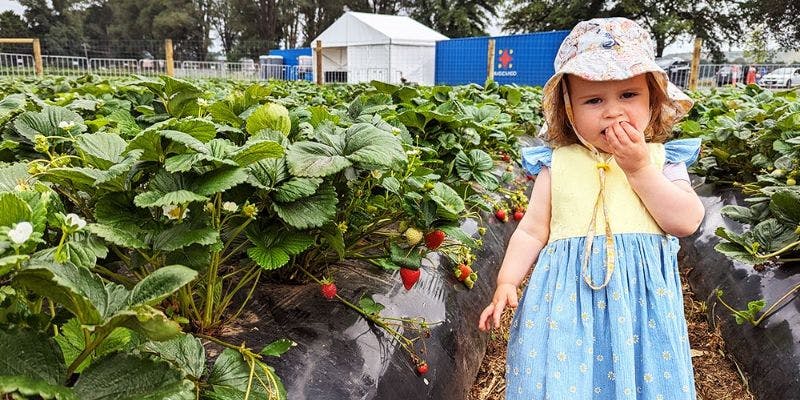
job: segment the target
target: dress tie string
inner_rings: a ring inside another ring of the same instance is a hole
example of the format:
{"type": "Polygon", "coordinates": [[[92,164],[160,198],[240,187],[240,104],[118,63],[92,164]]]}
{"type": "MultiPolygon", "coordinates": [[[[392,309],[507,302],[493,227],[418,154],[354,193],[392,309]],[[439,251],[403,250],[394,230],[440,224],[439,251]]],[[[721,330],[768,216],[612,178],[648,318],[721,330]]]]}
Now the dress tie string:
{"type": "Polygon", "coordinates": [[[606,197],[606,174],[609,170],[613,155],[609,155],[605,160],[596,147],[587,141],[575,130],[574,118],[565,80],[562,78],[562,89],[567,117],[580,142],[592,153],[593,158],[597,161],[596,168],[598,172],[600,189],[596,198],[591,219],[585,239],[585,247],[583,252],[581,273],[586,284],[593,290],[601,290],[609,284],[615,268],[615,253],[614,238],[611,229],[606,197]],[[594,240],[598,210],[603,210],[605,230],[605,276],[602,284],[595,284],[589,272],[589,261],[592,251],[592,245],[594,240]]]}

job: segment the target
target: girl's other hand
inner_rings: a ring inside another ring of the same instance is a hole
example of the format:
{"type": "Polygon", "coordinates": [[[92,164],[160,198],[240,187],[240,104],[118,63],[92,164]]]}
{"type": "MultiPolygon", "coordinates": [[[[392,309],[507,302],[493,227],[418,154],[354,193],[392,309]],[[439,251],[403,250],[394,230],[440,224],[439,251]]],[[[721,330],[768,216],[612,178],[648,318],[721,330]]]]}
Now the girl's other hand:
{"type": "Polygon", "coordinates": [[[612,152],[617,163],[624,172],[628,174],[633,173],[650,164],[648,147],[644,135],[625,120],[620,122],[614,122],[607,130],[606,136],[612,152]]]}
{"type": "Polygon", "coordinates": [[[478,328],[484,332],[492,328],[500,328],[500,320],[505,307],[516,308],[518,304],[517,289],[515,285],[508,283],[498,284],[492,302],[483,311],[479,319],[478,328]]]}

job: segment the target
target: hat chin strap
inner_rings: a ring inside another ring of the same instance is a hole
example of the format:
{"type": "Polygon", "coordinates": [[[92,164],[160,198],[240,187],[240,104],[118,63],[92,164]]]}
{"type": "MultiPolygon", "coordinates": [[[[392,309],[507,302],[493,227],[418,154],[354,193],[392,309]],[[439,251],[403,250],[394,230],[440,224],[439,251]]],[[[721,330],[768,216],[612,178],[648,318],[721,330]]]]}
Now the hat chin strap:
{"type": "Polygon", "coordinates": [[[582,258],[582,274],[585,282],[592,290],[599,290],[604,288],[609,284],[615,268],[615,251],[614,238],[611,230],[610,219],[608,211],[605,190],[606,173],[609,169],[613,154],[604,160],[597,148],[586,140],[576,129],[574,121],[574,116],[565,80],[562,76],[561,86],[567,117],[579,141],[590,151],[597,162],[596,166],[598,170],[600,189],[594,204],[592,216],[585,239],[584,250],[582,258]],[[589,271],[589,264],[596,227],[597,215],[601,208],[603,212],[605,229],[606,254],[605,261],[606,267],[604,281],[599,285],[594,283],[589,271]]]}

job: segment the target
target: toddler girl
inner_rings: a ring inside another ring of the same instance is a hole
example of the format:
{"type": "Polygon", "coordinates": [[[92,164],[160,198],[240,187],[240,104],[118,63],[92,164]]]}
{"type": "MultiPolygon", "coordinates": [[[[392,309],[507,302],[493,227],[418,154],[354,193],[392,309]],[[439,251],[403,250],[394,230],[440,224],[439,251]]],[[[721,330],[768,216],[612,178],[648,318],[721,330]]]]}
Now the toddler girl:
{"type": "Polygon", "coordinates": [[[544,86],[543,106],[549,146],[522,149],[523,167],[537,176],[527,213],[511,238],[498,278],[495,295],[480,317],[479,328],[485,330],[498,325],[504,307],[517,307],[509,338],[506,377],[507,399],[637,399],[641,400],[696,399],[676,254],[679,246],[676,237],[691,235],[704,217],[704,208],[690,185],[686,166],[696,160],[701,142],[695,139],[666,142],[673,126],[692,106],[691,100],[669,82],[664,71],[654,63],[654,49],[648,33],[636,23],[621,17],[580,22],[563,42],[554,61],[556,73],[544,86]],[[537,262],[521,301],[517,302],[517,289],[533,262],[537,262]]]}

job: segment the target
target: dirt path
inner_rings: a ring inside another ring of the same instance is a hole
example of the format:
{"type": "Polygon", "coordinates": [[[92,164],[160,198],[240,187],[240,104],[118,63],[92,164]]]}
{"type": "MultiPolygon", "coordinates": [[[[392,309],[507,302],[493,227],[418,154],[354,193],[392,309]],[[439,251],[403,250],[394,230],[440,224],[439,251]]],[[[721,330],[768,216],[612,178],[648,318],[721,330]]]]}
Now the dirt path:
{"type": "MultiPolygon", "coordinates": [[[[724,342],[719,331],[719,325],[715,323],[710,329],[704,302],[696,300],[684,278],[683,283],[685,310],[688,326],[698,400],[753,400],[754,398],[747,388],[747,382],[724,347],[724,342]]],[[[467,400],[504,400],[505,380],[504,376],[507,340],[512,314],[508,309],[503,316],[503,327],[494,331],[477,377],[467,400]]]]}

